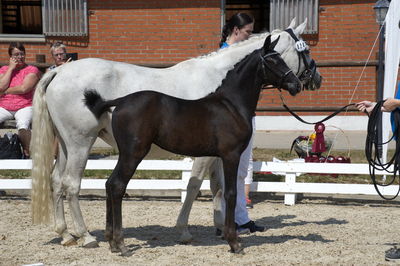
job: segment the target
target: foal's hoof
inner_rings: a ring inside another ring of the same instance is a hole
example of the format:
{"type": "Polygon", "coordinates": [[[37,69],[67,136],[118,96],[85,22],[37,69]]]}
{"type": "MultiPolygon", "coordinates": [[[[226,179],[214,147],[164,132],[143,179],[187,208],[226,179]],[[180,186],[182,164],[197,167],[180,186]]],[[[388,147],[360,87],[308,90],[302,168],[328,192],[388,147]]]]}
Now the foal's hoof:
{"type": "Polygon", "coordinates": [[[110,249],[111,252],[113,253],[117,253],[121,252],[121,249],[116,245],[115,241],[111,241],[113,240],[109,241],[110,249]]]}
{"type": "Polygon", "coordinates": [[[244,249],[239,243],[238,245],[232,246],[231,247],[231,253],[243,255],[245,254],[244,249]]]}

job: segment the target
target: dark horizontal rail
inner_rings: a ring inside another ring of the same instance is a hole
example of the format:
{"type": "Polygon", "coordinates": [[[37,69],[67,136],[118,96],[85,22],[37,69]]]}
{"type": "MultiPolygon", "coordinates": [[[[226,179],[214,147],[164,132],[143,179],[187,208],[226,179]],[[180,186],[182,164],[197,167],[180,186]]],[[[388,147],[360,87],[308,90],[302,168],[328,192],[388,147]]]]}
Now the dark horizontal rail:
{"type": "Polygon", "coordinates": [[[376,60],[372,60],[368,62],[364,61],[320,61],[316,62],[318,68],[319,67],[354,67],[373,66],[378,66],[378,61],[376,60]]]}
{"type": "MultiPolygon", "coordinates": [[[[324,107],[304,106],[289,106],[290,110],[294,111],[295,112],[333,112],[337,111],[341,108],[340,107],[328,106],[324,107]]],[[[287,112],[287,110],[282,106],[275,106],[271,107],[267,107],[257,108],[256,111],[259,112],[287,112]]],[[[346,110],[349,112],[358,112],[360,111],[356,108],[354,107],[350,107],[346,110]]]]}

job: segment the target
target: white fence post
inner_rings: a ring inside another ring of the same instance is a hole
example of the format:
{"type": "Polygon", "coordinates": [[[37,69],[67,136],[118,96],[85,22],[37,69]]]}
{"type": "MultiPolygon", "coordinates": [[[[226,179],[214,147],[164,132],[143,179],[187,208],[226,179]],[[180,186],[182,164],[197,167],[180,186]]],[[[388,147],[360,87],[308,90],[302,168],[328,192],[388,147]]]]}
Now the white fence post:
{"type": "MultiPolygon", "coordinates": [[[[296,182],[296,173],[286,173],[285,176],[285,184],[289,190],[291,189],[296,182]]],[[[284,204],[287,205],[294,205],[296,201],[296,193],[288,193],[284,195],[284,204]]]]}
{"type": "Polygon", "coordinates": [[[181,199],[182,204],[185,200],[187,193],[187,188],[191,175],[191,171],[184,171],[186,170],[182,171],[182,181],[181,198],[181,199]]]}

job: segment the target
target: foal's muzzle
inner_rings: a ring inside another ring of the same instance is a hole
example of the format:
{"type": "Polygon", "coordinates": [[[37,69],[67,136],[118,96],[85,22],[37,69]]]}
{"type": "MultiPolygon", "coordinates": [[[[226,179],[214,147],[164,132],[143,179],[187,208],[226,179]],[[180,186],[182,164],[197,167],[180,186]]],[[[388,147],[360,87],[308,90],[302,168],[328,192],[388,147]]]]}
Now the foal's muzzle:
{"type": "Polygon", "coordinates": [[[302,90],[302,85],[300,81],[298,82],[296,82],[286,83],[285,86],[290,95],[294,96],[302,90]]]}

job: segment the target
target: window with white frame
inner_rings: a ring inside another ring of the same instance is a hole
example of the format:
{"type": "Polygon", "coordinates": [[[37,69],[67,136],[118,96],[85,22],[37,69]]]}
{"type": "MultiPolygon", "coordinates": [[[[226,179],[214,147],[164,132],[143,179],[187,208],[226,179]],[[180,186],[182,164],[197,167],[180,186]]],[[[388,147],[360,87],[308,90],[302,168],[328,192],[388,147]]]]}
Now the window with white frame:
{"type": "Polygon", "coordinates": [[[4,0],[0,0],[1,6],[1,11],[0,15],[1,19],[0,30],[0,34],[41,34],[49,36],[87,36],[87,0],[4,0]]]}
{"type": "Polygon", "coordinates": [[[225,8],[225,20],[229,19],[234,13],[241,12],[245,12],[251,14],[255,19],[254,31],[255,33],[267,30],[271,31],[275,29],[285,29],[290,23],[295,16],[297,19],[297,23],[303,22],[306,17],[308,20],[307,27],[304,34],[318,34],[318,22],[319,0],[268,0],[270,1],[262,0],[222,0],[225,8]]]}
{"type": "Polygon", "coordinates": [[[264,31],[269,31],[269,1],[261,0],[225,0],[225,19],[227,20],[234,14],[239,12],[243,12],[249,14],[253,16],[255,21],[254,26],[254,33],[258,33],[264,31]]]}
{"type": "Polygon", "coordinates": [[[308,21],[307,26],[303,34],[318,34],[319,0],[270,0],[270,29],[284,29],[290,24],[291,20],[295,17],[297,18],[297,23],[303,22],[307,17],[308,21]]]}

